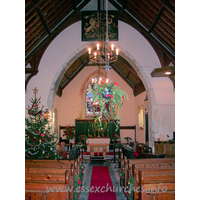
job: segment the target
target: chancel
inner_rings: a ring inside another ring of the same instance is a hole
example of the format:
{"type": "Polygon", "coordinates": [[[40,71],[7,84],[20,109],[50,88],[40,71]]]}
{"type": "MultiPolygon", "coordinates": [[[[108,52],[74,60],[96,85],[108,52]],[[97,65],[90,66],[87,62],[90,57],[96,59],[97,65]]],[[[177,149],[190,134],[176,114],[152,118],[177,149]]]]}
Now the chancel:
{"type": "Polygon", "coordinates": [[[25,199],[57,199],[110,199],[114,200],[119,199],[175,199],[175,66],[175,2],[154,0],[140,1],[87,0],[83,1],[52,1],[48,0],[38,1],[26,0],[25,25],[26,25],[25,34],[26,39],[25,48],[25,106],[26,110],[25,139],[25,199]],[[159,187],[158,180],[168,188],[167,192],[152,191],[144,192],[126,191],[122,189],[121,192],[112,191],[92,193],[89,189],[86,193],[81,188],[104,187],[108,184],[120,188],[142,187],[147,188],[151,186],[159,187]],[[48,187],[54,188],[56,187],[75,188],[66,192],[55,191],[47,192],[48,187]]]}

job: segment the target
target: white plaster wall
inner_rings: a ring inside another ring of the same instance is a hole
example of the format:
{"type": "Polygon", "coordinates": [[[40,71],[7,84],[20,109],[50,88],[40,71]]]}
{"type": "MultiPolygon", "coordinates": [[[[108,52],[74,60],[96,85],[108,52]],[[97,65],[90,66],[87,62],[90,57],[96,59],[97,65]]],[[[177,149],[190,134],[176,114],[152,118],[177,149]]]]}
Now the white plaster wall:
{"type": "MultiPolygon", "coordinates": [[[[46,50],[43,55],[40,62],[39,67],[39,73],[30,80],[27,87],[26,100],[33,96],[32,89],[36,86],[39,90],[39,96],[43,95],[41,100],[42,104],[47,105],[47,100],[51,84],[57,71],[60,69],[67,59],[68,57],[72,56],[74,52],[88,42],[81,42],[81,23],[80,21],[70,26],[59,34],[51,43],[46,50]]],[[[131,27],[123,22],[119,21],[119,41],[114,43],[121,46],[129,52],[141,66],[151,66],[152,70],[156,67],[159,67],[159,61],[156,54],[151,46],[147,41],[141,34],[131,27]]]]}
{"type": "MultiPolygon", "coordinates": [[[[171,81],[166,78],[153,78],[149,75],[154,68],[160,67],[159,59],[151,46],[148,42],[140,33],[130,26],[120,21],[119,22],[119,41],[114,43],[124,48],[136,61],[138,65],[137,71],[139,75],[144,74],[140,77],[144,81],[146,89],[147,87],[151,87],[147,89],[148,93],[154,94],[155,99],[149,99],[149,112],[151,112],[150,117],[150,131],[154,138],[153,139],[154,141],[157,134],[165,134],[165,133],[175,129],[174,124],[171,120],[168,120],[167,124],[165,120],[160,120],[162,115],[167,119],[171,119],[175,116],[174,109],[174,103],[175,95],[173,91],[173,87],[171,81]],[[169,106],[171,106],[170,113],[169,110],[169,106]]],[[[75,52],[79,51],[80,47],[81,47],[87,43],[81,41],[81,23],[80,21],[70,26],[59,34],[52,42],[48,47],[44,53],[41,59],[39,66],[39,73],[30,80],[27,87],[27,92],[25,96],[25,106],[30,105],[29,99],[33,97],[33,93],[32,89],[36,86],[39,90],[37,97],[41,96],[41,105],[47,106],[47,103],[50,90],[53,80],[55,82],[56,74],[62,67],[65,64],[69,57],[72,58],[75,52]]],[[[70,97],[65,90],[63,95],[70,98],[70,97]]],[[[77,85],[81,84],[81,79],[79,79],[80,83],[76,82],[77,85]]],[[[127,118],[127,120],[132,120],[127,118]]]]}

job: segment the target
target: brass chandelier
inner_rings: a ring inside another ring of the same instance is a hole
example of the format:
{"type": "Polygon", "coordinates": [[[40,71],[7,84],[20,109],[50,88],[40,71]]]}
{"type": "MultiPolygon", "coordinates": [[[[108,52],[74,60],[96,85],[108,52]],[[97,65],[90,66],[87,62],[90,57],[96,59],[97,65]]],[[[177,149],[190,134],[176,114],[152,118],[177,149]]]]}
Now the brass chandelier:
{"type": "Polygon", "coordinates": [[[109,63],[114,63],[112,62],[118,61],[119,49],[117,48],[115,48],[115,46],[112,42],[112,44],[109,43],[108,30],[108,0],[106,0],[106,40],[101,42],[102,43],[98,42],[96,45],[95,49],[92,49],[90,46],[88,49],[89,58],[92,63],[97,64],[102,64],[106,65],[104,67],[105,69],[109,67],[109,63]]]}

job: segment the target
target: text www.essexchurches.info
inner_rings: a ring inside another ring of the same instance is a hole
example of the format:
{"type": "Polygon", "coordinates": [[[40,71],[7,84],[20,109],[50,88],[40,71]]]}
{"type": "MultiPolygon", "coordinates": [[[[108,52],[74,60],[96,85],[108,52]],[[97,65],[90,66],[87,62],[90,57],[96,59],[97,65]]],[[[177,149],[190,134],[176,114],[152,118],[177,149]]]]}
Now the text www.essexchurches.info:
{"type": "MultiPolygon", "coordinates": [[[[163,183],[161,183],[156,187],[151,186],[151,183],[148,188],[149,189],[144,189],[144,187],[137,186],[139,187],[134,188],[134,186],[129,188],[127,187],[112,187],[107,183],[106,187],[104,186],[83,186],[81,187],[79,186],[76,188],[75,189],[76,192],[86,193],[90,192],[91,193],[98,193],[113,192],[120,192],[122,191],[127,192],[131,192],[132,190],[135,192],[139,193],[139,192],[143,193],[152,192],[163,192],[163,193],[167,191],[167,186],[163,186],[162,187],[163,183]]],[[[61,187],[53,186],[55,187],[48,187],[47,185],[46,190],[47,188],[47,193],[52,192],[72,192],[73,188],[73,187],[70,188],[65,186],[61,187]]]]}

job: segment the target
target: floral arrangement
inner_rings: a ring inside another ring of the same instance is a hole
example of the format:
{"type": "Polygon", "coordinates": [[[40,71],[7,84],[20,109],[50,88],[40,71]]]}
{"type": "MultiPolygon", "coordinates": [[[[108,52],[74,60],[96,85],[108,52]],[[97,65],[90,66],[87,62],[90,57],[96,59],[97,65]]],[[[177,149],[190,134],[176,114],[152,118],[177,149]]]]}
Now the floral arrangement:
{"type": "Polygon", "coordinates": [[[134,189],[134,179],[132,174],[130,178],[129,177],[127,184],[128,182],[127,192],[125,193],[127,197],[128,200],[132,200],[133,199],[134,189]]]}
{"type": "Polygon", "coordinates": [[[84,148],[88,147],[86,145],[86,140],[89,138],[87,136],[82,134],[83,135],[80,135],[78,139],[79,139],[78,145],[82,146],[84,148]]]}
{"type": "Polygon", "coordinates": [[[115,134],[113,138],[114,142],[114,146],[115,148],[118,147],[122,147],[123,145],[121,142],[121,137],[116,134],[115,134]]]}
{"type": "Polygon", "coordinates": [[[116,134],[113,136],[113,140],[115,141],[119,140],[120,142],[121,138],[121,137],[116,134]]]}
{"type": "Polygon", "coordinates": [[[86,140],[89,138],[87,136],[82,134],[82,135],[79,136],[79,139],[82,143],[86,143],[86,140]]]}
{"type": "Polygon", "coordinates": [[[81,191],[81,183],[82,183],[80,179],[79,175],[75,175],[74,178],[74,199],[78,199],[79,195],[81,191]]]}
{"type": "Polygon", "coordinates": [[[83,146],[83,144],[80,140],[76,145],[77,146],[83,146]]]}
{"type": "Polygon", "coordinates": [[[121,185],[123,185],[125,176],[125,165],[123,165],[123,166],[119,168],[119,172],[120,180],[121,185]]]}
{"type": "Polygon", "coordinates": [[[82,182],[84,177],[85,171],[85,167],[82,165],[81,164],[79,171],[80,169],[79,177],[80,175],[80,181],[82,182]]]}
{"type": "Polygon", "coordinates": [[[70,126],[71,125],[69,125],[65,127],[63,136],[66,136],[67,141],[68,140],[76,138],[75,137],[75,133],[74,132],[75,128],[70,126]]]}
{"type": "Polygon", "coordinates": [[[114,120],[116,124],[116,131],[119,127],[120,121],[120,115],[117,111],[122,108],[123,102],[124,99],[128,99],[128,96],[126,92],[121,90],[117,83],[115,82],[105,82],[105,81],[100,84],[95,84],[94,88],[92,92],[93,96],[93,102],[97,102],[99,104],[100,110],[99,114],[97,115],[95,123],[97,123],[98,127],[100,130],[103,129],[102,125],[102,121],[103,117],[108,119],[109,120],[114,120]]]}

